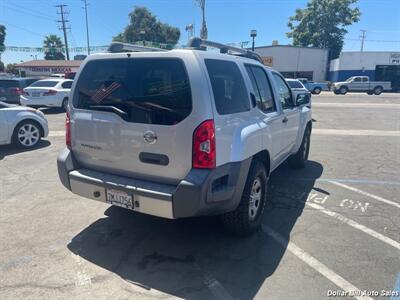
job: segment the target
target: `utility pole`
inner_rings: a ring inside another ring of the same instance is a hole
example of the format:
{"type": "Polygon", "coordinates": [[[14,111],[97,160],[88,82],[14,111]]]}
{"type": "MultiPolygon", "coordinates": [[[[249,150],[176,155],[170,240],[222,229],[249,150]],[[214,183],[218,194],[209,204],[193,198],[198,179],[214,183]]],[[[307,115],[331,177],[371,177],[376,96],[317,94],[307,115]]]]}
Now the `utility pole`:
{"type": "Polygon", "coordinates": [[[361,31],[360,35],[361,43],[361,52],[363,52],[364,44],[365,37],[366,33],[367,30],[360,29],[362,30],[359,31],[361,31]]]}
{"type": "Polygon", "coordinates": [[[86,25],[87,44],[87,54],[90,55],[90,49],[89,40],[89,36],[88,19],[87,9],[88,5],[87,0],[82,0],[84,4],[85,13],[86,25]]]}
{"type": "Polygon", "coordinates": [[[59,29],[63,30],[64,38],[66,53],[66,59],[69,60],[69,53],[67,35],[67,29],[69,29],[66,24],[70,21],[66,19],[66,16],[67,12],[63,9],[68,5],[60,4],[60,5],[56,5],[60,10],[59,15],[60,13],[61,18],[62,19],[57,22],[61,23],[61,28],[59,29]]]}

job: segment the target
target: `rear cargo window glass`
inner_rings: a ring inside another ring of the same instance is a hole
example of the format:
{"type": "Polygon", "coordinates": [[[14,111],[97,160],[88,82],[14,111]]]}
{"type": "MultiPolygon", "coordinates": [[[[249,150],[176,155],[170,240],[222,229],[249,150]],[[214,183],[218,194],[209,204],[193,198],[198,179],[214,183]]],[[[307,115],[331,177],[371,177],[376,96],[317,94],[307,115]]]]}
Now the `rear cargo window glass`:
{"type": "Polygon", "coordinates": [[[206,59],[205,62],[209,75],[213,91],[217,112],[222,115],[241,112],[250,110],[250,103],[242,75],[237,65],[233,62],[209,59],[206,59]]]}
{"type": "Polygon", "coordinates": [[[174,125],[186,118],[192,111],[192,101],[189,80],[183,62],[179,59],[166,58],[162,59],[131,58],[129,59],[121,59],[99,60],[90,62],[84,67],[76,85],[74,96],[74,106],[78,108],[111,112],[117,114],[127,122],[166,125],[174,125]]]}
{"type": "Polygon", "coordinates": [[[37,81],[33,83],[29,86],[32,87],[55,87],[58,83],[58,81],[37,81]]]}

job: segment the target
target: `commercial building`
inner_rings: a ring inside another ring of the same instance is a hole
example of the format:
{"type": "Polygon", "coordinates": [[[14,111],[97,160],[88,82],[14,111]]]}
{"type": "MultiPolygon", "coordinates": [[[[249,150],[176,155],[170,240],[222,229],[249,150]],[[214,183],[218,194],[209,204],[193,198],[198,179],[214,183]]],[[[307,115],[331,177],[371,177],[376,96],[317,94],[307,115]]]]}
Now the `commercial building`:
{"type": "Polygon", "coordinates": [[[330,65],[329,80],[332,81],[343,81],[352,76],[369,76],[370,80],[381,81],[391,81],[393,90],[398,91],[400,90],[400,52],[393,52],[385,51],[387,52],[366,51],[364,52],[342,52],[338,58],[331,61],[330,65]]]}
{"type": "Polygon", "coordinates": [[[81,60],[72,60],[68,61],[64,60],[34,60],[30,61],[26,61],[15,66],[19,71],[21,77],[38,77],[49,76],[53,74],[63,74],[72,72],[76,72],[79,68],[79,67],[82,62],[81,60]]]}
{"type": "Polygon", "coordinates": [[[307,78],[308,80],[319,81],[323,81],[327,80],[327,71],[329,63],[329,50],[325,49],[309,47],[302,47],[286,45],[278,45],[275,41],[272,46],[263,46],[255,48],[255,52],[259,54],[263,59],[265,64],[272,67],[283,74],[287,78],[307,78]]]}

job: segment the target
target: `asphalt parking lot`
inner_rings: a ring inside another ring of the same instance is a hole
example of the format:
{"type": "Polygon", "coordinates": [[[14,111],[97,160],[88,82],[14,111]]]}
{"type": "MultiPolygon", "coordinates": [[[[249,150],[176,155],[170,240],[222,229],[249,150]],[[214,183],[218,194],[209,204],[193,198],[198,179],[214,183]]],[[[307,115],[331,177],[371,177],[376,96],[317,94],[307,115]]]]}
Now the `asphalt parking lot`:
{"type": "Polygon", "coordinates": [[[269,202],[261,231],[249,238],[237,238],[225,234],[216,218],[205,218],[171,221],[141,215],[75,196],[64,188],[59,181],[56,168],[56,156],[63,146],[64,113],[54,110],[45,110],[51,131],[49,139],[42,142],[39,148],[31,151],[21,152],[9,146],[0,146],[0,299],[148,299],[152,298],[221,299],[325,299],[336,293],[346,293],[341,299],[350,299],[353,292],[357,299],[400,299],[400,94],[385,94],[378,96],[359,94],[337,95],[323,93],[313,97],[313,129],[310,160],[305,170],[293,171],[283,164],[271,177],[269,202]],[[391,297],[389,293],[398,290],[399,297],[391,297]]]}

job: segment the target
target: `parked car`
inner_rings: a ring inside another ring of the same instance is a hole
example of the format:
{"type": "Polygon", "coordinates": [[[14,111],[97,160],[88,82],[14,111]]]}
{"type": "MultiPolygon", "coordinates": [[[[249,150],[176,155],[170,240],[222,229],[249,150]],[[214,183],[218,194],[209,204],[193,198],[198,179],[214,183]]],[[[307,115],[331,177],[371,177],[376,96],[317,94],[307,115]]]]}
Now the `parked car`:
{"type": "Polygon", "coordinates": [[[22,93],[23,89],[38,80],[38,78],[9,78],[5,79],[0,79],[0,101],[8,103],[20,104],[20,96],[22,93]]]}
{"type": "Polygon", "coordinates": [[[306,78],[297,78],[308,90],[314,94],[320,94],[322,90],[323,91],[329,91],[329,88],[327,83],[319,82],[308,81],[308,79],[306,78]]]}
{"type": "Polygon", "coordinates": [[[291,167],[298,168],[304,167],[308,158],[312,123],[308,94],[292,91],[280,73],[262,64],[262,59],[251,51],[194,38],[190,41],[188,49],[139,53],[131,52],[129,45],[117,53],[91,55],[84,61],[72,91],[66,123],[66,149],[59,154],[57,165],[60,179],[66,188],[78,195],[143,213],[171,219],[210,215],[220,215],[225,228],[234,233],[244,235],[252,233],[259,228],[266,203],[268,177],[273,171],[288,158],[291,167]],[[225,53],[227,49],[246,57],[200,50],[208,45],[219,48],[225,53]]]}
{"type": "Polygon", "coordinates": [[[9,144],[13,143],[17,146],[24,148],[31,148],[37,145],[41,138],[47,137],[48,133],[48,123],[44,115],[41,111],[31,108],[14,105],[3,102],[0,102],[0,145],[9,144]]]}
{"type": "Polygon", "coordinates": [[[290,88],[294,91],[298,91],[303,92],[311,97],[311,92],[298,80],[297,79],[285,78],[286,82],[289,84],[290,88]]]}
{"type": "Polygon", "coordinates": [[[309,101],[308,107],[311,107],[311,93],[299,80],[295,79],[286,78],[285,80],[289,85],[292,91],[304,94],[308,96],[310,100],[309,101]]]}
{"type": "Polygon", "coordinates": [[[53,78],[49,78],[47,79],[39,80],[23,90],[20,100],[21,105],[29,106],[34,107],[58,107],[66,109],[67,107],[70,90],[72,85],[73,81],[69,79],[53,78]]]}
{"type": "Polygon", "coordinates": [[[370,95],[374,94],[379,96],[382,92],[391,90],[391,81],[370,81],[369,76],[354,76],[349,78],[343,82],[337,82],[332,84],[332,89],[335,94],[340,94],[344,95],[348,92],[365,92],[370,95]]]}

